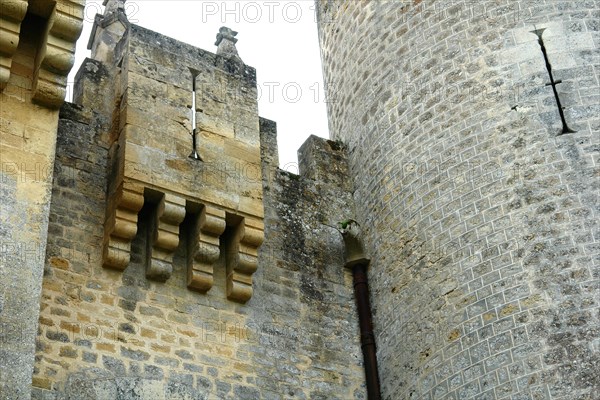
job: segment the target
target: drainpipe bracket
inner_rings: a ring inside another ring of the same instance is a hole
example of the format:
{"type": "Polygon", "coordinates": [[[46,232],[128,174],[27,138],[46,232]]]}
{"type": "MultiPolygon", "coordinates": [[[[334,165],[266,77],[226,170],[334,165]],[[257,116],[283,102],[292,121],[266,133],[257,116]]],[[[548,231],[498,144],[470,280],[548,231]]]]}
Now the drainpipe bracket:
{"type": "Polygon", "coordinates": [[[370,260],[367,255],[365,250],[360,228],[357,222],[352,222],[345,228],[339,230],[342,235],[344,241],[345,255],[345,267],[350,268],[356,265],[364,264],[365,266],[369,264],[370,260]]]}
{"type": "Polygon", "coordinates": [[[368,266],[370,262],[370,259],[365,257],[357,257],[359,258],[350,259],[346,258],[345,268],[352,269],[354,266],[359,265],[363,265],[368,266]]]}

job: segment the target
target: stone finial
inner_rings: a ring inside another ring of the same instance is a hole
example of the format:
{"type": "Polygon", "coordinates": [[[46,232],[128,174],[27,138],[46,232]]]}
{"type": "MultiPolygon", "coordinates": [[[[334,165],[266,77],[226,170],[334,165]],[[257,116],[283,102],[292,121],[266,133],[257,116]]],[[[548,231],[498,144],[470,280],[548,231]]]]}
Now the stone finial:
{"type": "Polygon", "coordinates": [[[239,40],[234,37],[237,36],[238,32],[234,31],[230,28],[224,26],[220,28],[219,32],[216,37],[217,39],[215,45],[218,46],[220,45],[223,39],[229,40],[229,41],[233,42],[234,45],[239,40]]]}
{"type": "Polygon", "coordinates": [[[235,44],[239,40],[235,38],[238,32],[234,31],[230,28],[224,26],[220,28],[219,32],[216,36],[216,40],[215,45],[218,46],[217,50],[217,54],[229,58],[233,58],[241,61],[235,44]]]}
{"type": "Polygon", "coordinates": [[[105,7],[103,15],[96,14],[89,39],[87,48],[92,51],[92,58],[108,62],[109,66],[114,56],[115,44],[120,41],[129,26],[129,22],[125,10],[125,2],[128,0],[104,0],[103,4],[105,7]]]}
{"type": "Polygon", "coordinates": [[[125,4],[126,0],[104,0],[103,5],[105,6],[104,15],[105,16],[107,16],[115,14],[120,11],[125,12],[125,4]]]}

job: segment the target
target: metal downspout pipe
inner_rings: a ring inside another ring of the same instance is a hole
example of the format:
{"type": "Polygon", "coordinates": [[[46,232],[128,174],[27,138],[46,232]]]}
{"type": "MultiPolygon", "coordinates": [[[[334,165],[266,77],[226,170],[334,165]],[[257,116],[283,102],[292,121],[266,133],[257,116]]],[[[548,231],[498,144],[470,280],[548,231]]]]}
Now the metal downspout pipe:
{"type": "Polygon", "coordinates": [[[359,228],[357,223],[353,221],[344,228],[340,230],[344,239],[346,258],[346,267],[352,269],[353,277],[355,298],[359,320],[359,324],[361,336],[361,345],[363,356],[368,399],[371,400],[380,400],[381,396],[376,351],[375,335],[373,331],[372,316],[369,295],[367,268],[369,264],[369,260],[365,255],[359,228]]]}

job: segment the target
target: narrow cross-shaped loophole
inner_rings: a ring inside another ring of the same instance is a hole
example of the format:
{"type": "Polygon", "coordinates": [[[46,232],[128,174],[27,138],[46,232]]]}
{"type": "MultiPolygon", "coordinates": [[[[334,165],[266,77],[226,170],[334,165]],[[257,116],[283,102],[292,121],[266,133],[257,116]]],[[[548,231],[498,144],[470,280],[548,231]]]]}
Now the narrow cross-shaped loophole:
{"type": "Polygon", "coordinates": [[[552,67],[550,63],[545,45],[542,37],[545,30],[545,28],[540,29],[536,29],[530,32],[535,34],[538,38],[538,42],[541,48],[542,54],[543,54],[547,70],[549,75],[550,81],[546,86],[552,86],[553,91],[558,109],[562,124],[562,130],[561,134],[572,133],[577,132],[573,130],[568,126],[564,113],[564,109],[561,103],[557,88],[557,84],[563,83],[561,82],[563,81],[554,79],[552,71],[552,67]]]}
{"type": "Polygon", "coordinates": [[[189,157],[193,159],[203,161],[197,151],[197,132],[196,109],[196,78],[199,73],[199,71],[189,68],[192,75],[192,98],[191,117],[192,133],[191,131],[192,141],[192,151],[189,157]]]}

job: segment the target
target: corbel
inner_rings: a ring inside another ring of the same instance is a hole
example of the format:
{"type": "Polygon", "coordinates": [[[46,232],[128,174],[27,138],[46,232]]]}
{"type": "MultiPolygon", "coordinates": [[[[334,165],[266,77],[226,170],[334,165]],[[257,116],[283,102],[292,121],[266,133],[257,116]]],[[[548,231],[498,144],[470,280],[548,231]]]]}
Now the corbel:
{"type": "Polygon", "coordinates": [[[163,194],[158,204],[155,212],[152,218],[149,233],[146,272],[146,276],[151,279],[162,281],[169,279],[172,273],[173,269],[172,265],[174,253],[179,244],[179,226],[184,219],[186,214],[185,205],[185,199],[171,194],[163,194]]]}
{"type": "Polygon", "coordinates": [[[188,288],[202,292],[206,292],[211,289],[214,281],[213,275],[214,271],[214,264],[220,259],[220,237],[226,229],[226,212],[210,206],[204,206],[200,213],[188,247],[188,288]]]}

